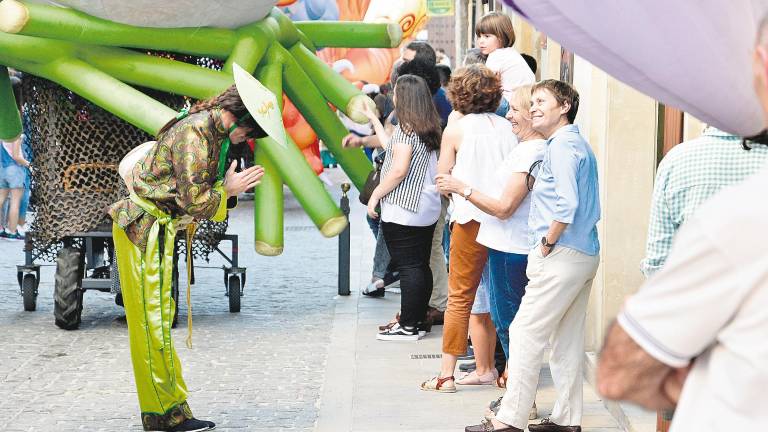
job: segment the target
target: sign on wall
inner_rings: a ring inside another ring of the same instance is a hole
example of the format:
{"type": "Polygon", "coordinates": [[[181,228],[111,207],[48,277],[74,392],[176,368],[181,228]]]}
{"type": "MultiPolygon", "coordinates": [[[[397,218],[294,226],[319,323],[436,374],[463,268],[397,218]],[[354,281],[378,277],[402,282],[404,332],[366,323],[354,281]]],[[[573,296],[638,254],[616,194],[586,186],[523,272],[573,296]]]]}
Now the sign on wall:
{"type": "Polygon", "coordinates": [[[454,0],[427,0],[427,12],[428,16],[450,16],[454,14],[454,0]]]}

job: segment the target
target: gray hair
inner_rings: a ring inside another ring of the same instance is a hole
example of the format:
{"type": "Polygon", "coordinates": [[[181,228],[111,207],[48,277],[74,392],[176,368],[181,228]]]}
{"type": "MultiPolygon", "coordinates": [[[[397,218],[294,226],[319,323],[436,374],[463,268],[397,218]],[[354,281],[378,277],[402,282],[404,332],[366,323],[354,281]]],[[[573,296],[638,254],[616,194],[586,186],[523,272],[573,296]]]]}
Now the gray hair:
{"type": "Polygon", "coordinates": [[[473,64],[481,63],[485,63],[485,58],[481,52],[480,48],[471,48],[466,52],[463,64],[466,66],[473,64]]]}

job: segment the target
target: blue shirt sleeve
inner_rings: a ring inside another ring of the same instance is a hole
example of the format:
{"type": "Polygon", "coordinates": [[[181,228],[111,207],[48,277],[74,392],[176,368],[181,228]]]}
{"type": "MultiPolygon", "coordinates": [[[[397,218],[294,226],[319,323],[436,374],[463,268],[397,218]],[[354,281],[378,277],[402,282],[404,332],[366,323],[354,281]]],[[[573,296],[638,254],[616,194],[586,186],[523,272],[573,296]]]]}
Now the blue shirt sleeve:
{"type": "Polygon", "coordinates": [[[574,219],[579,203],[577,176],[580,161],[578,153],[568,140],[561,137],[556,137],[550,144],[550,162],[551,170],[554,180],[556,199],[554,214],[554,219],[559,222],[569,224],[573,223],[574,219]]]}

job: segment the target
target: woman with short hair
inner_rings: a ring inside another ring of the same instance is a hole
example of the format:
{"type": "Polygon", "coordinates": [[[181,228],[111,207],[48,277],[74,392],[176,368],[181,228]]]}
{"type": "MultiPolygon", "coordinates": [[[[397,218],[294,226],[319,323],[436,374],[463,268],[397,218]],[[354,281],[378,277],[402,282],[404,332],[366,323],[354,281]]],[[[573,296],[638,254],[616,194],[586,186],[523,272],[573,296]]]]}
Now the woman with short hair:
{"type": "MultiPolygon", "coordinates": [[[[472,64],[456,71],[451,78],[448,89],[448,96],[455,110],[463,116],[450,123],[444,132],[438,170],[440,174],[450,174],[473,186],[452,195],[454,209],[451,216],[451,232],[449,286],[449,295],[444,325],[442,366],[440,374],[421,384],[423,390],[443,392],[456,392],[454,373],[458,357],[466,352],[470,312],[488,255],[488,248],[477,241],[477,235],[486,215],[469,200],[475,187],[481,190],[495,190],[498,181],[495,174],[502,162],[517,142],[509,121],[495,114],[501,99],[501,84],[498,76],[483,64],[472,64]]],[[[481,354],[490,360],[477,365],[477,374],[490,377],[495,372],[492,361],[495,343],[495,330],[489,316],[483,327],[485,331],[481,339],[488,341],[484,346],[473,345],[476,355],[481,354]]]]}

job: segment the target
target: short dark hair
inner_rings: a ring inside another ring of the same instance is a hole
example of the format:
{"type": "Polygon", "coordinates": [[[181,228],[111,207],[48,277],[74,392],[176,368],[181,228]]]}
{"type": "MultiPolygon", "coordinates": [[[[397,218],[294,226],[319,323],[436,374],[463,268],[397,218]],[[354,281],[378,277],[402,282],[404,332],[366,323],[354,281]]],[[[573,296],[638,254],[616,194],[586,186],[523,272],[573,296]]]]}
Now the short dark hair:
{"type": "Polygon", "coordinates": [[[511,47],[514,45],[516,38],[512,22],[509,16],[500,12],[490,12],[482,17],[475,28],[475,33],[478,38],[482,34],[488,34],[496,36],[501,44],[501,48],[511,47]]]}
{"type": "Polygon", "coordinates": [[[526,62],[533,73],[536,74],[537,70],[537,62],[535,58],[534,57],[524,53],[521,53],[521,55],[526,62]]]}
{"type": "Polygon", "coordinates": [[[418,76],[424,79],[430,91],[433,95],[438,91],[441,86],[439,75],[435,63],[428,63],[427,61],[417,58],[409,62],[405,62],[398,68],[397,73],[398,77],[406,74],[418,76]]]}
{"type": "Polygon", "coordinates": [[[451,76],[451,69],[449,66],[442,64],[437,64],[436,67],[438,73],[441,86],[443,87],[447,86],[451,76]]]}
{"type": "Polygon", "coordinates": [[[562,81],[551,79],[547,79],[534,84],[531,92],[532,94],[540,89],[547,89],[555,98],[559,105],[569,104],[570,108],[566,115],[570,124],[574,122],[578,111],[579,103],[579,93],[569,84],[562,81]]]}
{"type": "Polygon", "coordinates": [[[421,41],[412,41],[404,48],[416,52],[414,59],[415,60],[419,59],[433,64],[437,63],[436,55],[435,51],[432,46],[425,42],[421,41]]]}

